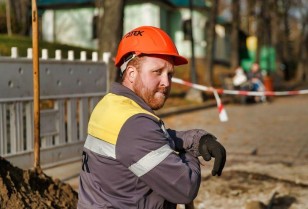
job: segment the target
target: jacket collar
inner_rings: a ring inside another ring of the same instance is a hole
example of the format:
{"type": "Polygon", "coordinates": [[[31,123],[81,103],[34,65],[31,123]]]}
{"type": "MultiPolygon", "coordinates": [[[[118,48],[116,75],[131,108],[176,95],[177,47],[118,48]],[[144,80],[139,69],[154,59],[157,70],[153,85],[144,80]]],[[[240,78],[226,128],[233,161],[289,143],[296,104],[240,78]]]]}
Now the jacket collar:
{"type": "Polygon", "coordinates": [[[153,110],[145,103],[143,99],[138,96],[130,89],[125,86],[122,85],[122,84],[114,82],[114,83],[111,84],[110,94],[111,93],[122,96],[132,99],[134,101],[144,109],[154,114],[155,114],[153,110]]]}

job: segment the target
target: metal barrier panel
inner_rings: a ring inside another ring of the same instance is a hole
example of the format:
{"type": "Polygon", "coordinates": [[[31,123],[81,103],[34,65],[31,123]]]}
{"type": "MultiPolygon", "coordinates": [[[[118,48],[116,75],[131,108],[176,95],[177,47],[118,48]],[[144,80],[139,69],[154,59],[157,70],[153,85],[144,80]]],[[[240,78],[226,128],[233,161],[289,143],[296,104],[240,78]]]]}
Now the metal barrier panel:
{"type": "MultiPolygon", "coordinates": [[[[84,95],[91,96],[98,96],[107,91],[107,65],[103,62],[80,61],[54,60],[40,60],[40,91],[41,99],[60,98],[84,97],[84,95]]],[[[11,101],[32,100],[33,91],[32,68],[32,62],[28,59],[19,58],[15,59],[9,58],[0,58],[0,102],[11,101]]]]}
{"type": "MultiPolygon", "coordinates": [[[[55,60],[40,60],[40,82],[41,112],[40,116],[41,162],[41,166],[66,162],[73,160],[80,159],[83,142],[87,134],[87,123],[91,112],[98,101],[107,93],[108,86],[108,73],[107,64],[103,62],[81,61],[55,60]]],[[[0,58],[0,155],[12,162],[13,164],[22,168],[29,168],[33,166],[33,104],[32,100],[33,94],[32,65],[31,60],[23,58],[0,58]]]]}

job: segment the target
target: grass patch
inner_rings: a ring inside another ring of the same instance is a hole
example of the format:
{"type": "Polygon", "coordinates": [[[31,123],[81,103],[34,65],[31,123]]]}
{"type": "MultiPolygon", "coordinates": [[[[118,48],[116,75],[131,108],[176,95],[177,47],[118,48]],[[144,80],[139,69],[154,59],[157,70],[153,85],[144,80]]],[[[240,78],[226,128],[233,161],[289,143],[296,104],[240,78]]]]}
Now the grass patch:
{"type": "MultiPolygon", "coordinates": [[[[27,50],[28,48],[32,48],[32,38],[30,37],[19,36],[17,35],[9,36],[2,34],[0,34],[0,56],[11,56],[11,48],[13,47],[17,47],[18,49],[18,53],[19,57],[26,57],[27,55],[27,50]]],[[[86,51],[87,53],[87,59],[91,59],[93,50],[74,46],[57,43],[52,43],[40,40],[39,43],[39,55],[41,58],[41,53],[42,49],[48,49],[48,55],[51,59],[55,57],[55,51],[59,49],[60,50],[62,51],[62,58],[66,60],[68,53],[69,50],[73,50],[74,52],[75,59],[80,59],[80,52],[82,51],[86,51]]]]}

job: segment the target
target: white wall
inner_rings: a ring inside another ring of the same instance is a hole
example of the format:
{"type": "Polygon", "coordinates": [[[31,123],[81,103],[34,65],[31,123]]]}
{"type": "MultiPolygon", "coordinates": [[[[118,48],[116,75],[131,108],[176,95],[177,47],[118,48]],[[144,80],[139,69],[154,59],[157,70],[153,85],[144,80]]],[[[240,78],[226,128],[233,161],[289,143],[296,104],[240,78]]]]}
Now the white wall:
{"type": "MultiPolygon", "coordinates": [[[[193,11],[193,31],[194,43],[195,57],[198,58],[202,58],[205,56],[205,52],[206,42],[204,41],[205,37],[205,27],[206,19],[205,15],[201,13],[198,11],[193,11]]],[[[191,57],[191,44],[189,40],[184,40],[184,34],[181,27],[175,32],[175,42],[178,48],[179,53],[182,55],[186,57],[191,57]]],[[[189,9],[181,9],[180,12],[181,12],[182,20],[186,20],[190,18],[190,13],[189,9]]]]}
{"type": "Polygon", "coordinates": [[[91,48],[96,48],[96,42],[92,38],[92,19],[94,15],[94,8],[79,8],[81,9],[55,10],[53,11],[49,10],[45,11],[42,17],[42,31],[43,39],[49,41],[53,41],[82,47],[91,48]]]}
{"type": "Polygon", "coordinates": [[[145,4],[132,5],[128,5],[125,7],[124,14],[124,34],[128,32],[133,29],[142,25],[147,25],[151,26],[160,27],[160,9],[157,5],[150,3],[143,3],[145,4]]]}

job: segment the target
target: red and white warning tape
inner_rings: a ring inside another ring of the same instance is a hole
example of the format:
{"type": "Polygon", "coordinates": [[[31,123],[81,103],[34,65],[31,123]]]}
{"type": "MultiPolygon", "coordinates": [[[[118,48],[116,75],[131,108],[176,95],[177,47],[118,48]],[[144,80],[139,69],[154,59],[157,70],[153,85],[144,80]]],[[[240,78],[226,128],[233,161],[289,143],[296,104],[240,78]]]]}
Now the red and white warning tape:
{"type": "Polygon", "coordinates": [[[286,91],[258,91],[260,92],[250,91],[233,90],[219,89],[214,89],[214,88],[201,85],[188,82],[178,78],[172,78],[172,82],[180,84],[187,86],[203,91],[211,91],[213,92],[215,90],[220,94],[242,95],[247,96],[284,96],[291,95],[308,94],[308,90],[304,90],[286,91]]]}
{"type": "Polygon", "coordinates": [[[213,92],[216,100],[219,114],[219,117],[220,121],[224,122],[228,121],[228,117],[223,105],[216,90],[213,91],[213,92]]]}
{"type": "Polygon", "coordinates": [[[228,121],[228,117],[223,105],[220,99],[218,94],[228,94],[235,95],[254,96],[282,96],[291,95],[308,94],[308,90],[287,91],[263,91],[258,92],[252,91],[244,91],[232,90],[218,89],[214,89],[214,88],[201,85],[188,82],[178,78],[172,78],[172,82],[184,85],[198,90],[205,91],[210,91],[214,93],[214,96],[216,100],[219,114],[220,121],[224,122],[228,121]]]}

